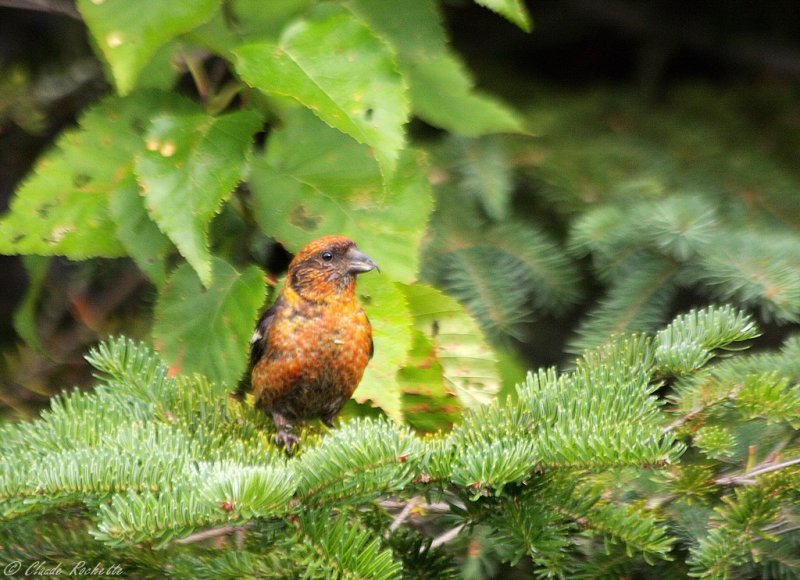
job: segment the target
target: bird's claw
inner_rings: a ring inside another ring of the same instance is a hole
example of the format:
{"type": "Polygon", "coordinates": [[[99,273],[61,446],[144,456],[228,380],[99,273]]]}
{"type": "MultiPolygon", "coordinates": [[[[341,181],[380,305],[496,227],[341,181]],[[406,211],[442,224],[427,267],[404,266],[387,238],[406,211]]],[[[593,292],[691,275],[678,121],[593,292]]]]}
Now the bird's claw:
{"type": "Polygon", "coordinates": [[[283,445],[285,448],[287,455],[292,455],[293,448],[299,446],[299,438],[295,434],[281,430],[276,433],[275,437],[275,441],[278,446],[283,445]]]}

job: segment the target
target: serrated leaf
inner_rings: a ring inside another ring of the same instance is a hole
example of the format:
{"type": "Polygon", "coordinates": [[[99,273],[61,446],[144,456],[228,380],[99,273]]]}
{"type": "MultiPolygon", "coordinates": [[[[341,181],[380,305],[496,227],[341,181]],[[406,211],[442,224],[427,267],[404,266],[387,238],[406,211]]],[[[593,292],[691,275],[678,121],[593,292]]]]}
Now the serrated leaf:
{"type": "Polygon", "coordinates": [[[350,236],[376,261],[385,273],[395,280],[410,281],[415,278],[418,267],[418,250],[433,203],[427,178],[426,159],[420,152],[405,150],[385,195],[382,190],[380,174],[367,149],[321,123],[311,115],[299,109],[286,117],[285,127],[271,135],[266,155],[254,160],[250,178],[256,220],[265,232],[279,240],[291,251],[296,251],[311,240],[326,234],[340,234],[350,236]]]}
{"type": "Polygon", "coordinates": [[[277,44],[269,42],[246,45],[235,50],[237,71],[247,83],[269,94],[291,97],[310,109],[324,122],[372,148],[385,176],[391,177],[405,142],[403,126],[409,118],[409,108],[403,79],[397,70],[391,49],[363,23],[341,8],[329,4],[320,6],[309,19],[301,20],[288,27],[277,44]]]}
{"type": "Polygon", "coordinates": [[[526,32],[530,32],[531,28],[531,21],[527,10],[521,0],[475,0],[475,2],[488,8],[501,15],[513,23],[526,32]]]}
{"type": "Polygon", "coordinates": [[[109,198],[109,209],[116,223],[116,236],[139,267],[156,285],[161,286],[166,280],[166,257],[173,247],[171,242],[148,216],[140,190],[131,169],[109,198]]]}
{"type": "Polygon", "coordinates": [[[417,431],[430,432],[448,429],[459,420],[463,411],[462,406],[454,393],[446,388],[444,378],[444,370],[437,356],[436,347],[432,339],[419,330],[413,329],[413,345],[410,351],[405,365],[397,372],[397,379],[402,390],[402,407],[405,421],[417,431]]]}
{"type": "Polygon", "coordinates": [[[340,132],[327,126],[306,109],[298,107],[285,111],[282,126],[270,134],[265,157],[267,162],[282,173],[292,176],[299,181],[330,193],[345,194],[354,190],[362,190],[374,195],[381,195],[382,179],[379,166],[367,147],[356,142],[340,132]]]}
{"type": "Polygon", "coordinates": [[[436,126],[467,136],[477,136],[488,133],[507,132],[518,132],[522,130],[522,122],[515,113],[493,98],[475,91],[472,80],[462,64],[454,54],[443,54],[431,59],[423,59],[404,65],[404,71],[409,78],[410,92],[414,113],[424,120],[436,126]]]}
{"type": "MultiPolygon", "coordinates": [[[[392,419],[401,421],[403,417],[401,406],[401,390],[396,375],[398,370],[404,365],[412,339],[411,316],[403,292],[391,280],[379,275],[361,276],[358,282],[357,295],[368,316],[373,328],[374,356],[368,365],[363,378],[354,395],[355,400],[360,403],[368,401],[379,407],[392,419]]],[[[366,240],[361,247],[365,252],[372,252],[366,240]]]]}
{"type": "Polygon", "coordinates": [[[109,213],[108,198],[126,176],[133,156],[144,147],[143,132],[149,118],[164,111],[179,112],[196,110],[196,105],[176,95],[152,91],[123,98],[115,97],[107,98],[84,115],[80,121],[80,129],[64,133],[58,140],[56,146],[38,162],[33,175],[22,184],[11,204],[11,212],[0,221],[0,253],[17,254],[63,255],[73,259],[84,259],[90,257],[117,257],[125,254],[125,249],[115,236],[116,227],[109,213]]]}
{"type": "Polygon", "coordinates": [[[244,43],[278,39],[282,31],[290,21],[298,17],[313,4],[313,0],[270,0],[268,10],[265,9],[263,0],[238,0],[228,3],[208,22],[188,34],[190,40],[229,60],[234,60],[233,50],[244,43]]]}
{"type": "Polygon", "coordinates": [[[165,2],[158,0],[140,0],[136,2],[125,0],[78,0],[78,8],[104,58],[109,63],[113,79],[119,93],[125,95],[134,87],[138,76],[148,62],[162,46],[175,37],[191,30],[211,18],[220,5],[219,0],[172,0],[165,2]]]}
{"type": "Polygon", "coordinates": [[[447,51],[448,39],[442,21],[442,17],[435,0],[404,0],[402,10],[398,10],[398,3],[394,0],[345,0],[344,4],[353,12],[369,24],[371,28],[387,40],[393,47],[400,58],[429,58],[447,51]]]}
{"type": "Polygon", "coordinates": [[[208,228],[211,220],[242,177],[253,134],[259,129],[262,120],[255,112],[240,111],[217,117],[202,115],[165,115],[155,118],[147,135],[146,150],[136,159],[135,170],[145,195],[147,210],[159,227],[173,242],[196,271],[205,285],[211,283],[211,256],[208,246],[208,228]]]}
{"type": "Polygon", "coordinates": [[[430,286],[416,283],[401,286],[405,293],[414,321],[414,326],[435,344],[438,361],[442,366],[448,389],[456,394],[461,404],[468,408],[491,402],[500,389],[500,381],[494,354],[486,342],[476,322],[459,303],[430,286]]]}
{"type": "Polygon", "coordinates": [[[262,272],[252,265],[240,273],[222,259],[214,258],[212,262],[213,283],[206,289],[188,263],[176,269],[161,292],[155,310],[155,320],[152,333],[154,345],[171,367],[173,372],[202,373],[219,386],[221,394],[225,392],[225,388],[234,385],[246,368],[248,342],[260,307],[265,297],[265,289],[262,272]]]}
{"type": "Polygon", "coordinates": [[[458,56],[450,50],[438,7],[432,0],[404,0],[402,10],[398,10],[395,0],[350,0],[345,4],[391,44],[397,54],[398,66],[409,83],[409,94],[414,114],[431,124],[468,137],[497,132],[519,132],[522,128],[521,120],[514,112],[495,99],[474,90],[474,82],[458,56]]]}

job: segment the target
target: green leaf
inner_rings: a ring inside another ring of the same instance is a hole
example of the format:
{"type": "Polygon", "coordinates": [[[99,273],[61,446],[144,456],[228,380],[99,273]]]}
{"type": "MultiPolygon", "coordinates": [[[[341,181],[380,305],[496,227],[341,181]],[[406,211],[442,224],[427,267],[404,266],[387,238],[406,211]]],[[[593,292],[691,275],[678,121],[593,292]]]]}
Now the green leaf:
{"type": "Polygon", "coordinates": [[[452,391],[447,390],[444,379],[444,370],[441,363],[438,359],[436,347],[432,339],[416,328],[413,333],[413,348],[409,351],[406,365],[398,371],[397,378],[402,390],[402,402],[405,421],[417,431],[432,432],[449,428],[459,420],[463,411],[462,406],[452,391]]]}
{"type": "Polygon", "coordinates": [[[370,28],[388,41],[401,59],[428,58],[439,55],[447,50],[448,40],[436,0],[404,0],[402,10],[397,10],[397,3],[393,0],[345,0],[344,4],[355,14],[369,24],[370,28]]]}
{"type": "Polygon", "coordinates": [[[268,42],[246,45],[235,50],[237,71],[247,83],[269,94],[291,97],[310,109],[324,122],[372,148],[386,178],[392,175],[405,142],[403,127],[410,115],[404,83],[397,70],[391,49],[365,25],[343,9],[327,4],[314,12],[312,18],[301,20],[287,28],[277,44],[268,42]]]}
{"type": "Polygon", "coordinates": [[[78,7],[99,49],[110,66],[112,77],[119,93],[125,95],[134,87],[139,74],[160,47],[179,35],[189,31],[211,18],[220,5],[220,0],[171,0],[165,3],[158,0],[143,0],[135,2],[124,0],[78,0],[78,7]]]}
{"type": "Polygon", "coordinates": [[[381,194],[382,180],[379,166],[367,147],[349,138],[340,132],[325,125],[307,109],[297,107],[284,111],[282,126],[271,133],[268,139],[265,160],[281,173],[293,176],[296,180],[327,192],[345,194],[357,190],[376,195],[381,194]]]}
{"type": "Polygon", "coordinates": [[[380,265],[382,271],[395,280],[411,282],[415,277],[418,267],[418,250],[433,203],[427,178],[427,164],[424,155],[415,151],[405,150],[385,195],[380,186],[380,174],[367,149],[321,123],[308,113],[298,109],[287,116],[285,127],[271,135],[266,155],[254,160],[249,183],[254,195],[254,211],[257,222],[267,234],[277,239],[291,251],[296,251],[311,240],[326,234],[340,234],[349,236],[380,265]]]}
{"type": "Polygon", "coordinates": [[[37,256],[23,256],[23,262],[29,278],[28,286],[23,299],[13,316],[13,326],[18,335],[30,346],[40,352],[45,352],[39,339],[36,321],[36,307],[49,270],[51,259],[37,256]]]}
{"type": "Polygon", "coordinates": [[[428,123],[467,136],[474,136],[495,132],[516,132],[522,129],[521,120],[516,114],[494,98],[475,91],[473,80],[457,55],[450,50],[438,6],[432,0],[404,0],[402,10],[398,10],[395,0],[349,0],[346,5],[391,44],[397,54],[398,66],[408,82],[413,112],[428,123]]]}
{"type": "Polygon", "coordinates": [[[475,0],[475,2],[488,8],[501,15],[513,23],[526,32],[530,32],[531,28],[531,23],[529,15],[522,1],[520,0],[475,0]]]}
{"type": "Polygon", "coordinates": [[[211,256],[208,246],[208,228],[211,220],[242,177],[253,134],[260,128],[261,120],[257,114],[249,111],[239,111],[219,117],[203,115],[165,115],[155,118],[147,135],[146,150],[136,160],[136,173],[145,195],[147,210],[163,232],[169,237],[196,271],[205,285],[211,283],[211,256]]]}
{"type": "Polygon", "coordinates": [[[363,378],[354,395],[357,402],[362,403],[369,401],[380,408],[392,419],[401,421],[403,417],[401,407],[401,390],[396,376],[398,371],[405,363],[412,341],[411,315],[403,292],[395,283],[380,275],[361,276],[358,282],[357,293],[373,327],[374,355],[368,365],[363,378]]]}
{"type": "Polygon", "coordinates": [[[290,21],[296,18],[312,4],[312,0],[270,0],[269,9],[265,10],[263,0],[237,0],[233,2],[226,2],[210,21],[187,34],[191,41],[229,60],[234,60],[233,50],[244,43],[278,39],[282,31],[290,21]]]}
{"type": "Polygon", "coordinates": [[[127,176],[133,156],[144,147],[143,131],[149,118],[164,111],[181,112],[196,109],[196,105],[176,95],[152,91],[123,98],[109,97],[84,115],[80,121],[80,129],[64,133],[58,140],[55,147],[38,162],[33,175],[24,182],[11,204],[11,212],[0,221],[0,253],[17,254],[63,255],[73,259],[84,259],[90,257],[115,257],[124,255],[125,250],[115,236],[116,226],[109,213],[109,195],[117,189],[127,176]]]}
{"type": "Polygon", "coordinates": [[[522,130],[522,122],[518,116],[495,99],[474,91],[473,82],[460,60],[454,54],[443,54],[437,57],[405,64],[404,71],[409,78],[410,92],[414,113],[424,120],[436,126],[467,136],[476,136],[488,133],[505,132],[518,132],[522,130]]]}
{"type": "Polygon", "coordinates": [[[265,290],[261,271],[253,265],[240,273],[223,260],[216,258],[212,259],[213,283],[205,289],[189,265],[185,264],[176,269],[161,292],[155,310],[153,340],[157,349],[171,366],[172,372],[180,371],[185,373],[200,372],[219,384],[220,394],[225,392],[224,384],[230,387],[234,385],[246,367],[248,341],[260,307],[265,297],[265,290]]]}
{"type": "Polygon", "coordinates": [[[492,401],[500,388],[500,380],[493,352],[486,343],[477,324],[456,301],[430,286],[418,283],[403,286],[414,321],[415,328],[420,331],[435,344],[438,360],[442,367],[448,390],[455,393],[463,407],[471,408],[492,401]]]}
{"type": "Polygon", "coordinates": [[[108,200],[110,212],[115,221],[117,237],[138,266],[156,285],[161,286],[166,280],[166,258],[173,248],[172,244],[147,214],[139,186],[131,169],[108,200]]]}

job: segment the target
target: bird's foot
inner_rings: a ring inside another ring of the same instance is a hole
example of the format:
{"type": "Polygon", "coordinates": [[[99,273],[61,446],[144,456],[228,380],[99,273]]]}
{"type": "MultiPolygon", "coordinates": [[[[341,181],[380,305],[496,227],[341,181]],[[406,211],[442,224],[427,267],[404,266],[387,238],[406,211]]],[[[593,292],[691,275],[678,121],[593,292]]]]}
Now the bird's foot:
{"type": "Polygon", "coordinates": [[[299,438],[294,433],[281,430],[275,434],[275,441],[278,446],[283,445],[285,448],[287,455],[292,455],[294,448],[299,446],[299,438]]]}

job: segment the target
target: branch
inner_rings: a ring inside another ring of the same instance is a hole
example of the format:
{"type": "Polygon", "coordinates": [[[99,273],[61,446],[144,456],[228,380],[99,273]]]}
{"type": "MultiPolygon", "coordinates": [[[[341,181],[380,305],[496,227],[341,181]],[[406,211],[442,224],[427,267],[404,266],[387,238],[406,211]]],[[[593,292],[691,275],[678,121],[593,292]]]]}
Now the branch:
{"type": "Polygon", "coordinates": [[[251,528],[253,524],[245,524],[243,525],[235,526],[231,525],[214,528],[197,532],[186,537],[175,540],[175,543],[184,545],[194,543],[208,539],[214,538],[245,530],[251,528]]]}
{"type": "Polygon", "coordinates": [[[662,436],[676,429],[693,420],[707,410],[714,406],[722,403],[728,400],[734,400],[743,387],[743,383],[737,383],[724,395],[710,401],[704,402],[694,408],[684,415],[679,417],[662,429],[662,436]]]}
{"type": "Polygon", "coordinates": [[[397,530],[410,515],[412,511],[419,501],[419,497],[412,497],[406,504],[401,511],[395,518],[385,533],[383,538],[387,539],[397,530]]]}
{"type": "MultiPolygon", "coordinates": [[[[437,502],[435,503],[427,503],[417,504],[420,510],[427,513],[447,513],[451,511],[451,504],[444,502],[437,502]]],[[[386,510],[402,510],[407,504],[407,502],[389,499],[379,502],[379,505],[386,510]]],[[[456,502],[453,504],[463,509],[464,507],[463,503],[456,502]]]]}
{"type": "Polygon", "coordinates": [[[0,7],[5,7],[12,8],[64,15],[77,20],[82,20],[82,17],[75,5],[67,0],[0,0],[0,7]]]}
{"type": "Polygon", "coordinates": [[[430,550],[434,549],[455,539],[465,526],[465,524],[460,524],[454,528],[442,534],[434,539],[431,543],[429,549],[430,550]]]}
{"type": "Polygon", "coordinates": [[[742,484],[750,484],[755,483],[755,477],[767,473],[780,470],[791,466],[800,464],[800,457],[776,464],[764,464],[746,473],[718,478],[714,481],[719,485],[742,484]]]}

